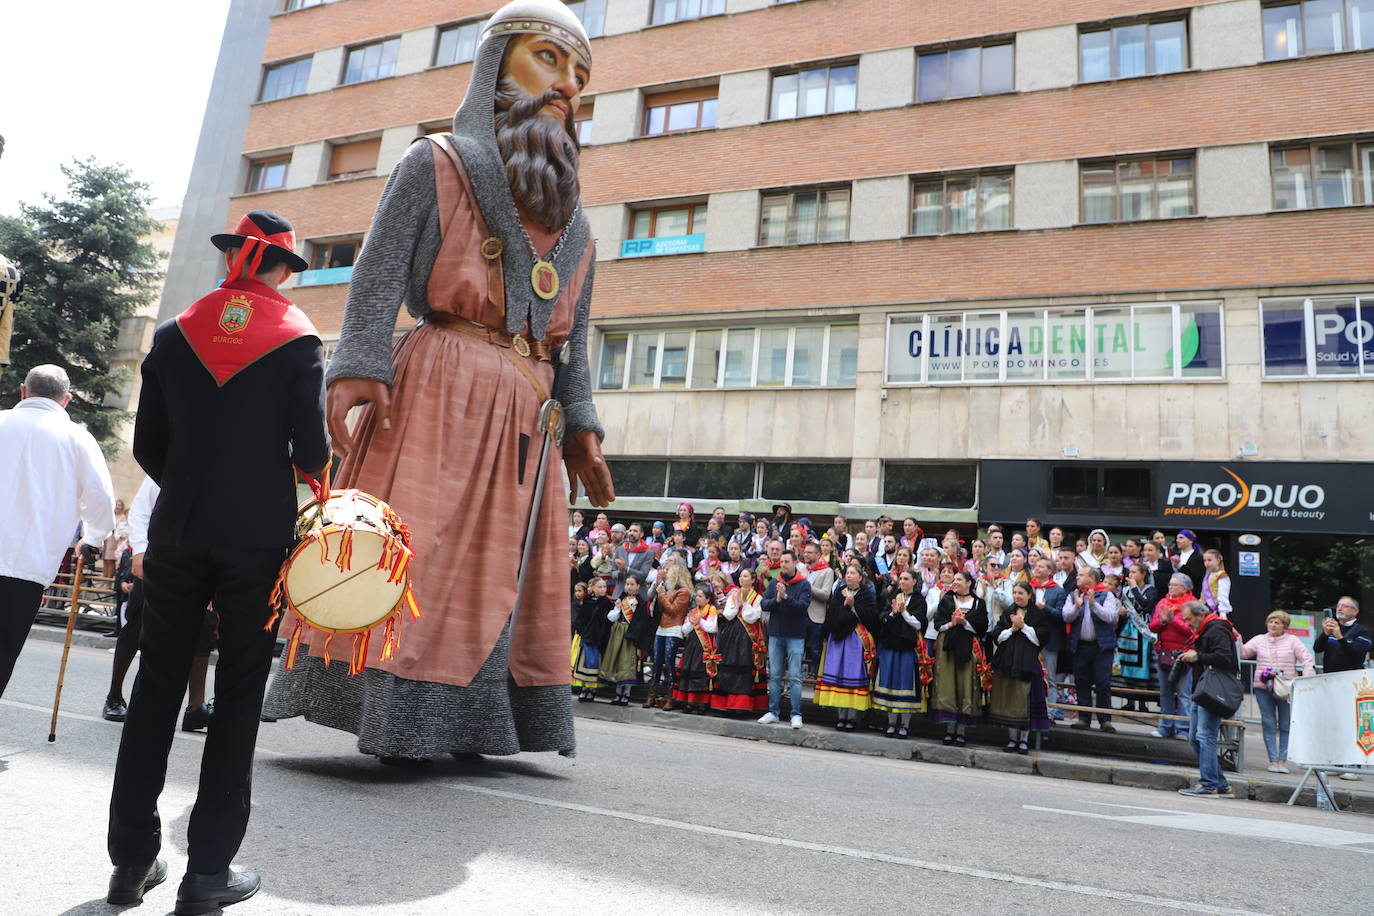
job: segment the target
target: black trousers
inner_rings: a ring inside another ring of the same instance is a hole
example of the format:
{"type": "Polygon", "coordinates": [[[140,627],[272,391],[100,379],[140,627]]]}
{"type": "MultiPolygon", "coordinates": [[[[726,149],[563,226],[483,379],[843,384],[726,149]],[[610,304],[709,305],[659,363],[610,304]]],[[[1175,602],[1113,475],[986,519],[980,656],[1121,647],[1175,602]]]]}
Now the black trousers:
{"type": "MultiPolygon", "coordinates": [[[[1095,641],[1080,641],[1073,658],[1075,684],[1079,706],[1093,706],[1104,709],[1111,708],[1111,680],[1115,649],[1103,648],[1095,641]]],[[[1098,713],[1099,722],[1110,723],[1111,715],[1098,713]]],[[[1091,723],[1092,713],[1079,713],[1079,719],[1091,723]]],[[[1110,626],[1099,622],[1099,626],[1110,626]]]]}
{"type": "Polygon", "coordinates": [[[34,622],[41,603],[44,588],[41,584],[21,579],[0,576],[0,697],[4,693],[18,658],[34,622]]]}
{"type": "Polygon", "coordinates": [[[149,546],[144,559],[144,602],[140,665],[122,734],[111,800],[108,851],[115,866],[146,864],[155,858],[161,846],[161,822],[156,803],[165,783],[168,757],[193,657],[211,601],[219,614],[219,654],[214,683],[215,708],[202,757],[199,788],[188,829],[188,872],[213,874],[228,868],[242,841],[250,814],[252,761],[276,631],[263,629],[270,616],[268,599],[287,549],[195,548],[158,544],[149,546]]]}

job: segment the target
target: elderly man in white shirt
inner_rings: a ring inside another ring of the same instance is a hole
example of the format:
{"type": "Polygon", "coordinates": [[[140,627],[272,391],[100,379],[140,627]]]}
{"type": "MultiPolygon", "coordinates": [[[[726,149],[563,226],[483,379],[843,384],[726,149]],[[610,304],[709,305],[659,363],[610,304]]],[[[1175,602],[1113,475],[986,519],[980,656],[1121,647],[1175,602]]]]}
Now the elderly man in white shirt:
{"type": "Polygon", "coordinates": [[[39,609],[44,588],[54,581],[78,523],[83,527],[82,543],[99,549],[114,527],[114,499],[109,472],[97,441],[89,432],[71,420],[65,409],[71,399],[67,372],[56,365],[41,365],[30,370],[20,388],[21,401],[12,409],[0,412],[0,527],[0,696],[3,694],[39,609]]]}

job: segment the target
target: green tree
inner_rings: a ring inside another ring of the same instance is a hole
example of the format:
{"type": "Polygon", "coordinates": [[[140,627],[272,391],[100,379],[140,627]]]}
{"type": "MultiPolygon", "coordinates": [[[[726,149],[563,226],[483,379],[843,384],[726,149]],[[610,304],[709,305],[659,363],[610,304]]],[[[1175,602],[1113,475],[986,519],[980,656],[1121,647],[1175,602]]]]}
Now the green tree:
{"type": "Polygon", "coordinates": [[[105,166],[87,158],[62,167],[69,186],[64,199],[44,194],[44,206],[21,204],[19,217],[0,217],[0,249],[23,271],[23,291],[16,304],[10,371],[0,389],[0,408],[12,407],[18,400],[18,385],[30,368],[44,363],[65,367],[72,382],[72,399],[68,409],[73,419],[84,424],[109,453],[120,444],[115,431],[128,412],[104,404],[108,395],[123,391],[128,371],[111,367],[121,321],[156,298],[161,276],[158,251],[145,240],[159,227],[146,211],[152,201],[146,184],[133,180],[129,171],[119,166],[105,166]]]}

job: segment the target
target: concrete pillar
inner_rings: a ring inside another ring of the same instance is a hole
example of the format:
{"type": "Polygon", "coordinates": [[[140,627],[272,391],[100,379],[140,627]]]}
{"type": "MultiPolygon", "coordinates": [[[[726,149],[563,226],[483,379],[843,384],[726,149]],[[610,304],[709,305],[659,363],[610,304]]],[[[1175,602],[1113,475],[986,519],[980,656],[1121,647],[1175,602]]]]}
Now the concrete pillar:
{"type": "Polygon", "coordinates": [[[404,32],[401,36],[395,72],[395,76],[402,76],[423,71],[432,64],[437,34],[437,25],[404,32]]]}
{"type": "Polygon", "coordinates": [[[853,184],[853,198],[850,223],[850,238],[854,242],[898,238],[908,234],[910,211],[909,176],[901,176],[856,180],[853,184]]]}
{"type": "Polygon", "coordinates": [[[621,245],[626,233],[626,208],[623,204],[598,205],[583,208],[589,223],[592,236],[596,241],[596,256],[599,261],[618,259],[621,245]]]}
{"type": "Polygon", "coordinates": [[[637,31],[646,27],[649,21],[653,0],[607,0],[604,34],[608,36],[637,31]]]}
{"type": "Polygon", "coordinates": [[[411,124],[388,128],[383,131],[376,170],[378,175],[387,175],[405,154],[413,140],[422,133],[418,125],[411,124]]]}
{"type": "Polygon", "coordinates": [[[1212,3],[1193,7],[1191,24],[1191,62],[1195,69],[1204,70],[1255,65],[1261,61],[1263,40],[1261,5],[1259,0],[1232,0],[1232,2],[1212,3]]]}
{"type": "Polygon", "coordinates": [[[1073,24],[1018,32],[1015,37],[1015,90],[1022,92],[1067,87],[1076,83],[1078,74],[1078,29],[1073,24]]]}
{"type": "Polygon", "coordinates": [[[339,85],[341,79],[345,50],[342,46],[323,49],[315,52],[307,85],[307,92],[314,93],[328,91],[339,85]]]}
{"type": "Polygon", "coordinates": [[[1264,213],[1272,209],[1272,199],[1269,149],[1266,143],[1254,143],[1229,146],[1198,148],[1195,187],[1198,215],[1213,217],[1264,213]]]}
{"type": "Polygon", "coordinates": [[[914,48],[902,48],[866,53],[860,56],[858,68],[857,92],[858,109],[865,110],[899,107],[914,102],[916,57],[914,48]]]}
{"type": "Polygon", "coordinates": [[[876,504],[880,502],[881,455],[880,446],[880,432],[883,426],[883,372],[886,341],[886,313],[869,311],[859,315],[859,336],[858,369],[854,394],[851,475],[849,502],[857,504],[876,504]]]}
{"type": "Polygon", "coordinates": [[[719,85],[717,116],[717,127],[726,128],[757,124],[767,120],[771,79],[771,73],[766,69],[722,74],[719,85]]]}
{"type": "Polygon", "coordinates": [[[1014,227],[1018,229],[1039,229],[1072,226],[1079,222],[1078,164],[1076,160],[1056,161],[1019,164],[1015,166],[1013,183],[1014,227]]]}
{"type": "Polygon", "coordinates": [[[297,189],[309,187],[323,180],[330,153],[329,144],[325,141],[312,141],[295,146],[286,178],[286,188],[297,189]]]}
{"type": "Polygon", "coordinates": [[[708,199],[708,219],[705,243],[707,252],[739,250],[748,249],[757,246],[760,205],[759,193],[753,190],[712,193],[708,199]]]}
{"type": "Polygon", "coordinates": [[[592,135],[596,144],[623,142],[639,134],[640,105],[641,95],[638,89],[596,94],[593,115],[592,135]]]}

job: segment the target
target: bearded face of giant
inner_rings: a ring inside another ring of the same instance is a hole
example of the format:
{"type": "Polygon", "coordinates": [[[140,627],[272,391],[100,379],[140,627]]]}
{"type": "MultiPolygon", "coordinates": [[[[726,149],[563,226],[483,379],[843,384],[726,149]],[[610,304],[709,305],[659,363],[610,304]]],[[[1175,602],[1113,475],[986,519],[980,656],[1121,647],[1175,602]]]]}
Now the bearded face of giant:
{"type": "Polygon", "coordinates": [[[550,36],[521,34],[514,37],[507,48],[495,97],[495,127],[497,143],[516,204],[552,232],[562,229],[574,211],[581,193],[578,178],[579,150],[572,118],[580,106],[582,92],[590,74],[585,61],[564,43],[550,36]]]}

